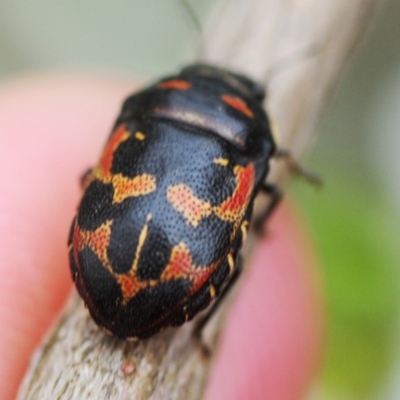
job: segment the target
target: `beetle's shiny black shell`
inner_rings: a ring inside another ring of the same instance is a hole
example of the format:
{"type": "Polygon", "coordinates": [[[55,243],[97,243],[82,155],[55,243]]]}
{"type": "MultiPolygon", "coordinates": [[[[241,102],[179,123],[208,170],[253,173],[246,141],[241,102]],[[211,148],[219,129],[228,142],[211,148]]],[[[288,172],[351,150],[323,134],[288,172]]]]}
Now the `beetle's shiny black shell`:
{"type": "Polygon", "coordinates": [[[120,338],[147,338],[167,327],[180,325],[206,307],[216,297],[235,268],[235,262],[251,217],[253,202],[267,174],[269,161],[275,150],[267,117],[262,107],[263,90],[246,77],[205,65],[195,65],[184,69],[179,75],[166,78],[127,99],[97,166],[84,179],[85,191],[72,225],[69,243],[71,272],[78,290],[96,323],[120,338]]]}

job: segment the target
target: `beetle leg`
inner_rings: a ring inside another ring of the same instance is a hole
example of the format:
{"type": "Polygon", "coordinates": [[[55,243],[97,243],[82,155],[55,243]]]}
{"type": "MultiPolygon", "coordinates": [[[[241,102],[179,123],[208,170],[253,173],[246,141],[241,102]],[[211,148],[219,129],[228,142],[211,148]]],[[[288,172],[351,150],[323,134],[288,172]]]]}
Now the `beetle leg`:
{"type": "Polygon", "coordinates": [[[228,281],[219,296],[212,305],[205,315],[200,318],[197,322],[194,328],[193,333],[193,337],[200,342],[202,349],[204,355],[208,357],[211,353],[211,352],[208,346],[203,340],[202,336],[203,330],[207,323],[210,319],[215,313],[226,296],[230,291],[239,277],[242,271],[242,258],[239,254],[236,259],[235,267],[228,281]]]}
{"type": "MultiPolygon", "coordinates": [[[[268,194],[271,198],[270,202],[264,211],[255,219],[254,224],[255,229],[258,234],[263,235],[264,233],[263,229],[265,221],[267,220],[272,212],[282,199],[283,194],[279,187],[272,184],[264,183],[261,189],[264,193],[268,194]]],[[[314,173],[304,169],[302,167],[292,156],[288,150],[280,149],[275,153],[275,157],[279,159],[283,159],[286,163],[291,172],[296,174],[306,179],[307,181],[316,186],[322,186],[322,181],[319,176],[314,173]]]]}
{"type": "Polygon", "coordinates": [[[316,186],[322,186],[322,179],[316,174],[310,171],[306,170],[296,161],[288,150],[282,149],[278,149],[274,155],[277,159],[281,159],[286,162],[286,164],[291,172],[305,179],[310,183],[316,186]]]}
{"type": "Polygon", "coordinates": [[[276,207],[280,202],[282,198],[283,194],[281,190],[277,185],[266,183],[264,183],[261,189],[263,192],[270,196],[270,201],[266,208],[262,212],[254,221],[254,227],[256,231],[259,235],[264,235],[264,226],[265,222],[269,217],[276,207]]]}
{"type": "Polygon", "coordinates": [[[90,168],[83,173],[80,179],[80,183],[82,190],[85,190],[89,185],[93,179],[93,174],[92,176],[93,170],[94,169],[90,168]]]}

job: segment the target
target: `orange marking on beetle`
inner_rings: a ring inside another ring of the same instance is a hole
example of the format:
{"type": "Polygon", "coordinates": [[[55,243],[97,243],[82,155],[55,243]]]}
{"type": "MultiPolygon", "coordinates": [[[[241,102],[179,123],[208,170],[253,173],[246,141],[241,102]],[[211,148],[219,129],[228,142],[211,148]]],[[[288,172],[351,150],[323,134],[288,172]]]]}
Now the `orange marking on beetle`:
{"type": "Polygon", "coordinates": [[[125,305],[141,290],[149,286],[149,281],[140,281],[135,274],[127,273],[129,274],[117,274],[117,281],[120,286],[123,299],[123,304],[125,305]]]}
{"type": "Polygon", "coordinates": [[[244,101],[238,97],[233,96],[229,95],[222,95],[221,98],[224,102],[233,108],[250,118],[253,118],[254,114],[253,113],[244,101]]]}
{"type": "Polygon", "coordinates": [[[255,176],[255,172],[253,164],[249,164],[247,167],[237,166],[233,169],[236,176],[237,186],[233,194],[222,203],[214,208],[214,212],[223,220],[234,222],[243,217],[253,191],[255,176]]]}
{"type": "Polygon", "coordinates": [[[147,215],[146,222],[139,235],[137,247],[135,252],[135,256],[132,265],[130,269],[127,273],[123,274],[116,274],[117,280],[121,287],[122,294],[123,298],[123,304],[127,304],[139,291],[149,286],[151,286],[153,281],[150,280],[144,281],[139,280],[136,274],[141,252],[148,235],[149,223],[153,215],[149,214],[147,215]]]}
{"type": "Polygon", "coordinates": [[[160,88],[165,89],[169,89],[186,90],[190,88],[191,88],[192,84],[189,82],[184,80],[174,79],[173,79],[168,81],[162,82],[157,85],[160,88]]]}
{"type": "Polygon", "coordinates": [[[130,270],[130,273],[138,271],[137,270],[137,268],[139,261],[140,254],[141,252],[148,234],[148,225],[152,218],[152,214],[148,214],[147,219],[146,217],[146,222],[139,236],[137,248],[135,254],[135,258],[133,262],[132,266],[130,270]]]}
{"type": "Polygon", "coordinates": [[[228,264],[230,272],[231,273],[232,273],[235,267],[235,261],[233,257],[232,253],[229,253],[227,257],[228,264]]]}
{"type": "Polygon", "coordinates": [[[135,134],[135,138],[140,141],[143,141],[145,138],[146,137],[145,134],[139,131],[138,130],[135,134]]]}
{"type": "Polygon", "coordinates": [[[173,247],[171,254],[170,260],[167,266],[163,272],[161,276],[161,280],[166,280],[184,278],[191,274],[193,268],[192,263],[192,257],[190,253],[188,248],[185,243],[182,242],[177,245],[173,247]]]}
{"type": "Polygon", "coordinates": [[[210,287],[209,291],[211,299],[214,299],[216,296],[216,290],[215,286],[211,284],[210,287]]]}
{"type": "Polygon", "coordinates": [[[202,219],[212,214],[212,207],[210,203],[202,200],[196,197],[193,192],[191,188],[186,185],[182,184],[178,184],[171,186],[167,189],[167,200],[171,203],[175,210],[183,214],[184,217],[187,221],[190,224],[194,227],[197,227],[202,219]]]}
{"type": "Polygon", "coordinates": [[[105,183],[109,183],[112,178],[111,170],[115,151],[116,151],[120,144],[125,141],[130,137],[131,133],[126,130],[126,124],[121,124],[115,131],[112,135],[105,148],[99,163],[94,170],[94,174],[95,178],[99,179],[105,183]]]}
{"type": "Polygon", "coordinates": [[[151,213],[147,217],[146,223],[140,234],[134,260],[130,269],[127,273],[119,273],[115,272],[109,260],[107,250],[110,242],[111,232],[112,220],[108,220],[98,228],[93,231],[80,229],[77,223],[74,228],[73,243],[75,253],[74,254],[77,263],[78,261],[78,252],[83,250],[85,247],[89,247],[96,255],[105,269],[113,276],[120,286],[124,306],[141,290],[147,287],[154,285],[154,281],[150,280],[144,281],[140,281],[136,275],[140,254],[148,233],[148,224],[151,219],[151,213]]]}
{"type": "Polygon", "coordinates": [[[221,260],[217,260],[217,261],[207,266],[198,267],[194,269],[192,273],[187,278],[192,281],[192,286],[189,295],[197,292],[210,278],[215,271],[221,264],[221,260]]]}
{"type": "Polygon", "coordinates": [[[224,167],[226,167],[229,163],[229,159],[223,158],[214,158],[213,161],[215,164],[220,165],[224,167]]]}
{"type": "Polygon", "coordinates": [[[242,235],[242,241],[244,242],[246,240],[248,231],[249,223],[248,221],[243,221],[240,227],[242,235]]]}
{"type": "Polygon", "coordinates": [[[149,174],[145,174],[139,175],[133,178],[129,178],[125,177],[121,174],[117,174],[112,177],[112,184],[114,189],[113,198],[113,204],[122,202],[127,198],[132,197],[136,197],[149,194],[156,190],[156,178],[149,174]]]}
{"type": "Polygon", "coordinates": [[[174,209],[182,214],[189,224],[196,228],[203,218],[207,217],[213,214],[217,216],[224,221],[235,223],[234,232],[237,228],[236,224],[241,222],[251,198],[254,186],[255,172],[253,163],[245,167],[241,166],[236,166],[233,171],[236,177],[237,186],[231,196],[229,197],[219,205],[213,206],[210,203],[195,196],[191,188],[184,184],[173,185],[167,189],[167,198],[174,208],[174,209]]]}
{"type": "Polygon", "coordinates": [[[191,295],[200,289],[218,267],[221,261],[219,260],[208,266],[198,266],[194,265],[190,252],[186,244],[181,241],[179,244],[173,247],[171,254],[170,260],[167,266],[164,270],[161,276],[161,281],[165,281],[179,279],[186,279],[192,282],[192,286],[189,295],[191,295]]]}
{"type": "Polygon", "coordinates": [[[75,259],[78,264],[78,252],[83,250],[85,247],[89,247],[96,255],[103,265],[109,272],[113,274],[113,271],[109,261],[107,253],[107,249],[109,245],[111,233],[112,220],[108,220],[100,226],[100,227],[93,231],[85,230],[79,228],[78,224],[75,224],[73,239],[74,253],[75,259]]]}
{"type": "MultiPolygon", "coordinates": [[[[182,242],[172,248],[170,259],[168,264],[161,275],[160,280],[140,280],[137,275],[137,269],[140,255],[148,234],[148,226],[151,219],[150,213],[140,234],[133,263],[129,271],[125,273],[116,273],[112,267],[108,257],[107,251],[110,241],[111,234],[112,220],[105,221],[100,227],[92,231],[82,229],[75,223],[73,238],[74,255],[78,264],[78,253],[88,246],[95,253],[102,265],[114,278],[119,285],[121,290],[122,300],[122,305],[127,305],[132,298],[141,290],[154,286],[163,281],[182,279],[189,280],[192,285],[189,294],[189,296],[198,291],[208,280],[221,263],[221,259],[207,266],[194,266],[191,254],[186,244],[182,242]]],[[[210,295],[215,295],[215,289],[210,288],[210,295]]]]}

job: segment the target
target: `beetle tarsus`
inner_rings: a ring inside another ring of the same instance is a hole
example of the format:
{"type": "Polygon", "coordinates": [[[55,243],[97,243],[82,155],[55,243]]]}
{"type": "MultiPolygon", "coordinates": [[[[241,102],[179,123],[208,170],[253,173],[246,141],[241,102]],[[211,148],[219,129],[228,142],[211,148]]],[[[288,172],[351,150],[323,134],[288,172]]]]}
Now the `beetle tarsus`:
{"type": "Polygon", "coordinates": [[[265,228],[265,223],[280,202],[283,196],[281,189],[277,185],[266,183],[264,183],[261,190],[269,196],[270,196],[270,201],[266,208],[262,212],[255,220],[253,225],[256,232],[259,236],[265,236],[266,233],[265,228]]]}
{"type": "Polygon", "coordinates": [[[193,337],[199,342],[204,356],[209,357],[211,354],[211,350],[209,346],[205,343],[202,334],[203,334],[203,330],[208,322],[218,309],[220,305],[230,291],[241,274],[242,270],[242,258],[239,254],[236,259],[235,268],[232,273],[228,281],[219,296],[206,313],[206,314],[199,319],[196,324],[193,331],[193,337]]]}
{"type": "Polygon", "coordinates": [[[82,175],[80,179],[80,185],[82,190],[84,190],[88,187],[92,180],[92,174],[93,170],[92,168],[88,168],[82,175]]]}

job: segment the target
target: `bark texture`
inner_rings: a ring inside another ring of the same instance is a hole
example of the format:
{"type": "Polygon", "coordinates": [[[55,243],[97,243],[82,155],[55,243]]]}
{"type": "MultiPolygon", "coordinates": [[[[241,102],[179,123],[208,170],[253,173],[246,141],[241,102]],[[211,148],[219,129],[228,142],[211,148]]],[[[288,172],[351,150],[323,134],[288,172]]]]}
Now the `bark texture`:
{"type": "MultiPolygon", "coordinates": [[[[374,0],[223,0],[205,28],[205,53],[202,61],[213,63],[243,72],[264,82],[268,89],[267,109],[280,133],[280,145],[290,150],[296,159],[301,159],[312,146],[315,136],[316,126],[353,51],[366,29],[379,2],[374,0]]],[[[19,399],[143,399],[193,400],[202,398],[212,360],[204,358],[198,345],[191,337],[193,322],[175,330],[169,330],[146,341],[125,342],[114,339],[101,332],[91,320],[81,300],[74,293],[52,330],[36,353],[19,392],[19,399]]],[[[206,339],[212,349],[216,348],[226,306],[217,318],[213,318],[206,331],[206,339]]],[[[277,162],[273,170],[272,179],[282,185],[286,176],[283,163],[277,162]]],[[[253,239],[251,235],[244,251],[248,253],[253,239]]]]}

